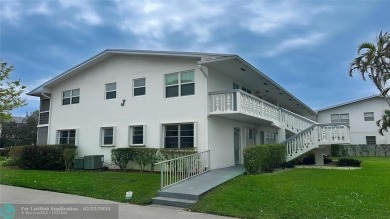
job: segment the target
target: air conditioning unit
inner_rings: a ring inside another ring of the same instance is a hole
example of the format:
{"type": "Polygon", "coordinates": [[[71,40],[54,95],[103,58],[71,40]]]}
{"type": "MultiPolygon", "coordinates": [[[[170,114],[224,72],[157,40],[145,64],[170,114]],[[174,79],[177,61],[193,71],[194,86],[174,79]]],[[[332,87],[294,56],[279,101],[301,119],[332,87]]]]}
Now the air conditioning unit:
{"type": "Polygon", "coordinates": [[[77,170],[82,170],[84,167],[84,158],[82,157],[78,157],[74,159],[74,169],[77,170]]]}
{"type": "Polygon", "coordinates": [[[91,155],[87,156],[84,156],[84,169],[98,169],[103,168],[104,155],[91,155]]]}

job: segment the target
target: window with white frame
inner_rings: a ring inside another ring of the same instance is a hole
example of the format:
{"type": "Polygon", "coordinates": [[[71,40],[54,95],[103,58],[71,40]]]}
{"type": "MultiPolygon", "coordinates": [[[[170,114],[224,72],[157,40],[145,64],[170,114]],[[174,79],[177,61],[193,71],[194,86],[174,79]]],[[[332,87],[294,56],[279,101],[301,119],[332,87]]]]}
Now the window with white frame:
{"type": "Polygon", "coordinates": [[[130,126],[129,129],[129,145],[145,145],[145,139],[146,135],[145,130],[145,125],[138,125],[136,126],[130,126]]]}
{"type": "Polygon", "coordinates": [[[138,79],[134,79],[133,82],[133,94],[134,96],[138,96],[145,95],[146,91],[145,80],[145,78],[142,78],[138,79]]]}
{"type": "Polygon", "coordinates": [[[76,130],[74,129],[69,129],[67,130],[59,130],[58,133],[58,138],[57,143],[60,144],[71,144],[75,145],[76,143],[76,130]]]}
{"type": "Polygon", "coordinates": [[[185,123],[181,124],[168,124],[164,126],[165,130],[164,139],[164,144],[165,148],[193,148],[194,146],[194,123],[185,123]]]}
{"type": "Polygon", "coordinates": [[[80,89],[72,89],[74,90],[70,90],[64,91],[62,93],[62,105],[77,104],[79,103],[80,99],[80,89]]]}
{"type": "Polygon", "coordinates": [[[165,98],[181,96],[193,95],[195,92],[194,69],[190,71],[187,71],[183,72],[168,74],[165,75],[165,86],[166,88],[165,93],[165,98]]]}
{"type": "Polygon", "coordinates": [[[272,144],[276,143],[277,138],[277,134],[276,132],[264,131],[264,136],[266,145],[267,144],[272,144]]]}
{"type": "Polygon", "coordinates": [[[345,114],[331,114],[331,123],[345,123],[349,124],[349,114],[347,113],[345,114]]]}
{"type": "Polygon", "coordinates": [[[374,121],[374,112],[365,112],[364,115],[364,121],[374,121]]]}
{"type": "Polygon", "coordinates": [[[115,99],[116,97],[116,83],[107,83],[109,84],[105,84],[105,99],[115,99]]]}
{"type": "Polygon", "coordinates": [[[104,146],[114,146],[115,134],[115,127],[102,127],[101,130],[101,145],[104,146]]]}
{"type": "Polygon", "coordinates": [[[366,144],[369,145],[376,145],[376,136],[366,136],[366,144]]]}

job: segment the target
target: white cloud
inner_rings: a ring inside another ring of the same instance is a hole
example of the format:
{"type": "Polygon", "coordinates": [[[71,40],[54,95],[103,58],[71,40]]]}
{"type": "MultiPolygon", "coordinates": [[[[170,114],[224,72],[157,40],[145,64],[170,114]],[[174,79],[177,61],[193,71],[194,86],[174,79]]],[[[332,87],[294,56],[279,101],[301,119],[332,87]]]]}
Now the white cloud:
{"type": "Polygon", "coordinates": [[[177,32],[184,35],[188,35],[190,39],[196,39],[197,42],[206,42],[211,40],[212,30],[220,24],[227,21],[218,18],[225,13],[225,8],[228,3],[218,2],[210,2],[188,1],[186,1],[184,5],[182,1],[166,1],[165,4],[161,4],[156,1],[151,1],[147,3],[140,1],[129,1],[117,0],[115,2],[119,17],[118,27],[124,32],[132,33],[140,37],[152,40],[162,40],[170,33],[177,32]]]}
{"type": "Polygon", "coordinates": [[[60,0],[59,2],[62,7],[66,9],[71,8],[73,12],[73,16],[76,21],[83,22],[89,25],[96,26],[100,25],[104,22],[103,21],[102,17],[97,13],[92,6],[91,2],[84,0],[69,1],[67,0],[60,0]]]}
{"type": "Polygon", "coordinates": [[[1,14],[0,12],[0,16],[1,20],[5,20],[12,23],[17,23],[20,18],[22,15],[22,10],[20,2],[16,0],[2,0],[0,8],[1,14]]]}
{"type": "Polygon", "coordinates": [[[28,13],[31,14],[46,15],[50,15],[52,14],[50,10],[48,5],[46,4],[48,3],[43,1],[38,4],[33,4],[37,6],[35,7],[30,7],[32,8],[28,9],[28,13]]]}
{"type": "Polygon", "coordinates": [[[313,16],[329,11],[329,7],[325,6],[321,6],[314,8],[304,5],[304,2],[300,1],[255,1],[248,4],[244,7],[248,13],[244,16],[248,19],[243,19],[241,26],[248,29],[253,32],[259,34],[268,34],[272,31],[278,30],[282,30],[285,28],[297,27],[302,26],[308,26],[311,22],[313,16]]]}
{"type": "Polygon", "coordinates": [[[318,45],[318,44],[322,43],[325,38],[325,34],[321,33],[312,33],[307,35],[293,38],[286,39],[276,46],[269,49],[265,54],[266,57],[273,57],[297,48],[301,48],[305,49],[305,47],[310,46],[318,45]]]}

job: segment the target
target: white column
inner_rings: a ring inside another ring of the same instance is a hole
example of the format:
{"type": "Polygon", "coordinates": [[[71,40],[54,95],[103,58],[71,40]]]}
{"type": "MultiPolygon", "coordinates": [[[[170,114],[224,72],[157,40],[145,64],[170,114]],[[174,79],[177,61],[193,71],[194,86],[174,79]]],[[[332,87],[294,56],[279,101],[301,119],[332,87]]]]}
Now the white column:
{"type": "Polygon", "coordinates": [[[282,127],[282,128],[278,130],[278,137],[277,142],[280,143],[286,140],[286,131],[284,127],[282,127]]]}
{"type": "Polygon", "coordinates": [[[315,154],[315,165],[324,165],[323,150],[324,149],[318,148],[314,149],[313,151],[315,154]]]}

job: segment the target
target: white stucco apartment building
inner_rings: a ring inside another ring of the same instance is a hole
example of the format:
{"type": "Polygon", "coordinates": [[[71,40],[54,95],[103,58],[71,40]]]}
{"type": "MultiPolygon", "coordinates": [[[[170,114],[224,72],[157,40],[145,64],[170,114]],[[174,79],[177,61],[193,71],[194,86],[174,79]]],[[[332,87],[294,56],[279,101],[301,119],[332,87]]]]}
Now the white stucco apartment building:
{"type": "Polygon", "coordinates": [[[348,123],[350,127],[351,144],[390,144],[390,135],[388,132],[384,132],[384,136],[380,135],[378,131],[378,127],[375,122],[381,118],[385,109],[390,109],[388,104],[384,98],[380,96],[371,96],[369,97],[363,98],[329,107],[318,110],[318,123],[343,122],[348,123]]]}
{"type": "MultiPolygon", "coordinates": [[[[123,50],[106,50],[48,81],[27,94],[41,98],[40,117],[38,129],[38,144],[75,143],[78,147],[79,156],[103,154],[107,163],[111,162],[110,149],[121,147],[142,146],[158,148],[183,148],[196,147],[198,152],[210,150],[211,168],[220,168],[243,163],[242,150],[247,145],[281,142],[315,124],[318,115],[312,109],[264,74],[235,54],[221,54],[123,50]]],[[[319,128],[300,135],[300,140],[293,140],[288,150],[292,158],[318,146],[314,142],[314,132],[325,137],[325,131],[319,128]],[[298,151],[298,147],[315,145],[311,148],[298,151]]],[[[346,131],[341,128],[337,138],[347,141],[348,137],[340,137],[346,131]]]]}

